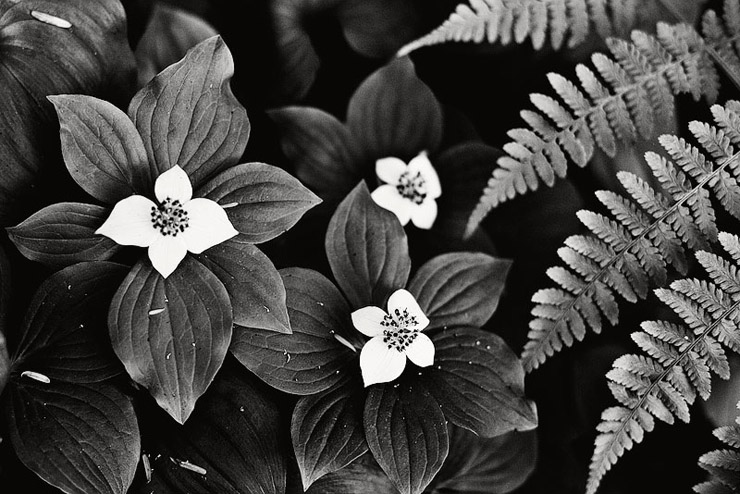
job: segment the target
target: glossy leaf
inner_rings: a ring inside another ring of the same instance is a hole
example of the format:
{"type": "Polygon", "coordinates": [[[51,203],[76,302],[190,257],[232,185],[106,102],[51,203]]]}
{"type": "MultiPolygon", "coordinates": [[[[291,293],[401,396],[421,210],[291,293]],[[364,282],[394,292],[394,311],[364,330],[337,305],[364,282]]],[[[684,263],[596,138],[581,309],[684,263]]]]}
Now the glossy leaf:
{"type": "Polygon", "coordinates": [[[16,226],[7,228],[8,235],[18,249],[26,258],[53,267],[62,267],[85,261],[101,261],[109,259],[120,250],[120,246],[107,237],[94,234],[110,213],[109,209],[96,205],[66,202],[54,204],[37,212],[16,226]]]}
{"type": "Polygon", "coordinates": [[[423,385],[439,404],[450,421],[483,437],[493,437],[513,430],[526,431],[537,427],[537,414],[535,405],[524,397],[524,371],[518,358],[499,336],[477,329],[460,327],[437,333],[432,337],[436,352],[434,365],[424,370],[421,379],[423,385]]]}
{"type": "Polygon", "coordinates": [[[110,103],[90,96],[82,95],[59,95],[48,97],[56,109],[59,118],[62,149],[65,163],[72,177],[88,194],[105,203],[113,204],[133,194],[151,195],[156,174],[156,170],[151,169],[143,142],[136,128],[126,114],[110,103]]]}
{"type": "Polygon", "coordinates": [[[180,423],[184,423],[192,412],[196,401],[207,389],[224,360],[232,336],[232,310],[227,290],[215,275],[193,257],[187,256],[171,276],[165,279],[154,270],[148,261],[141,261],[132,268],[113,299],[110,308],[108,323],[113,348],[132,379],[147,389],[161,407],[180,423]]]}
{"type": "Polygon", "coordinates": [[[370,451],[401,494],[421,494],[442,466],[448,454],[449,442],[445,417],[433,396],[423,387],[419,387],[408,381],[400,383],[377,385],[370,388],[366,400],[364,414],[364,425],[366,437],[370,451]]]}
{"type": "Polygon", "coordinates": [[[380,468],[369,453],[340,470],[327,475],[318,480],[307,490],[305,494],[398,494],[398,491],[390,480],[380,468]]]}
{"type": "Polygon", "coordinates": [[[414,295],[421,308],[430,320],[429,329],[463,325],[467,326],[480,327],[488,321],[494,312],[505,286],[506,277],[512,261],[494,258],[485,254],[464,252],[456,252],[438,256],[425,263],[415,274],[409,284],[408,290],[414,295]]]}
{"type": "Polygon", "coordinates": [[[293,447],[301,474],[304,489],[308,489],[315,481],[326,475],[343,468],[369,450],[365,440],[362,422],[364,394],[361,382],[355,378],[345,378],[335,387],[326,392],[301,398],[297,403],[292,416],[291,432],[293,447]]]}
{"type": "Polygon", "coordinates": [[[224,206],[233,225],[241,234],[241,238],[252,243],[263,243],[276,237],[291,228],[303,215],[308,210],[321,201],[296,179],[280,168],[262,163],[249,163],[235,166],[221,173],[198,191],[198,195],[212,200],[224,206]]]}
{"type": "Polygon", "coordinates": [[[300,268],[288,268],[280,271],[286,289],[288,313],[293,333],[285,334],[250,328],[236,327],[230,350],[243,365],[272,387],[285,392],[300,395],[310,395],[327,390],[341,380],[348,364],[355,359],[356,354],[337,340],[334,335],[343,335],[351,323],[349,318],[350,310],[346,302],[336,287],[322,275],[314,271],[300,268]]]}
{"type": "Polygon", "coordinates": [[[214,36],[200,43],[190,50],[182,60],[164,70],[137,93],[131,102],[128,112],[142,137],[150,161],[160,174],[175,165],[182,167],[188,174],[195,188],[221,170],[237,163],[245,149],[250,129],[245,108],[235,99],[229,84],[234,68],[231,53],[219,36],[214,36]]]}
{"type": "Polygon", "coordinates": [[[365,183],[361,181],[339,205],[328,226],[325,244],[326,251],[332,272],[339,286],[350,302],[351,307],[355,309],[371,305],[384,307],[386,298],[397,289],[405,287],[411,266],[406,235],[395,214],[376,205],[372,199],[365,183]]]}
{"type": "Polygon", "coordinates": [[[337,13],[343,28],[344,35],[351,47],[356,51],[366,56],[380,58],[387,57],[394,54],[404,45],[419,35],[420,18],[412,3],[393,0],[347,0],[341,3],[337,13]]]}

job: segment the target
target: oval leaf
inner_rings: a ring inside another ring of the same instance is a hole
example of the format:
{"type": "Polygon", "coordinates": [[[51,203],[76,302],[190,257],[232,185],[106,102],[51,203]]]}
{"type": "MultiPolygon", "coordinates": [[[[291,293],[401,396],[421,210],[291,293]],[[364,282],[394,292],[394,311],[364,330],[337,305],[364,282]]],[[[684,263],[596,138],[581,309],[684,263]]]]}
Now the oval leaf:
{"type": "Polygon", "coordinates": [[[368,451],[362,424],[364,394],[362,384],[356,379],[346,378],[337,386],[326,392],[301,398],[297,403],[292,416],[291,433],[293,447],[301,474],[304,489],[308,489],[317,479],[343,468],[368,451]]]}
{"type": "Polygon", "coordinates": [[[181,61],[165,69],[136,94],[130,104],[128,112],[143,139],[150,161],[160,174],[177,164],[185,170],[196,188],[220,170],[237,163],[245,149],[250,129],[246,111],[233,95],[229,83],[234,71],[233,61],[230,51],[219,36],[214,36],[200,43],[190,50],[181,61]]]}
{"type": "Polygon", "coordinates": [[[524,398],[524,371],[518,358],[500,337],[478,329],[468,328],[456,328],[436,334],[433,338],[436,352],[434,366],[424,370],[421,379],[424,386],[439,404],[450,421],[483,437],[492,437],[514,430],[531,430],[537,426],[537,414],[535,405],[524,398]]]}
{"type": "Polygon", "coordinates": [[[286,290],[288,312],[293,333],[285,334],[250,328],[236,327],[230,350],[242,364],[268,384],[284,392],[301,395],[309,395],[325,391],[342,379],[345,368],[357,355],[337,340],[334,335],[342,335],[351,324],[349,317],[350,309],[336,287],[322,275],[312,270],[292,268],[280,271],[286,290]]]}
{"type": "Polygon", "coordinates": [[[388,477],[380,468],[370,454],[367,454],[342,469],[322,477],[307,490],[305,494],[398,494],[398,491],[388,477]]]}
{"type": "Polygon", "coordinates": [[[295,178],[279,168],[262,163],[249,163],[235,166],[221,173],[198,191],[198,195],[212,200],[224,207],[234,227],[241,233],[244,240],[253,243],[261,243],[272,239],[288,230],[310,209],[321,201],[295,178]]]}
{"type": "Polygon", "coordinates": [[[7,228],[8,235],[20,252],[27,258],[55,268],[68,266],[79,262],[90,261],[101,261],[109,259],[119,251],[121,247],[109,238],[95,233],[110,213],[109,208],[88,204],[67,202],[54,204],[35,213],[17,226],[7,228]]]}
{"type": "Polygon", "coordinates": [[[421,308],[430,320],[429,329],[463,325],[467,326],[480,327],[488,321],[498,306],[498,302],[505,285],[506,276],[511,265],[511,261],[498,259],[485,254],[456,252],[440,255],[430,260],[419,269],[410,282],[408,290],[414,295],[421,308]]]}
{"type": "Polygon", "coordinates": [[[395,290],[406,286],[411,266],[406,235],[395,214],[375,204],[365,183],[361,181],[339,205],[328,226],[325,243],[326,251],[333,275],[354,309],[372,305],[384,307],[386,298],[395,290]]]}
{"type": "Polygon", "coordinates": [[[364,415],[364,428],[369,448],[375,458],[401,494],[421,494],[442,466],[448,454],[449,443],[445,417],[433,396],[425,389],[406,381],[401,383],[377,385],[370,388],[365,404],[364,415]]]}
{"type": "Polygon", "coordinates": [[[126,114],[108,102],[87,95],[59,95],[48,97],[56,109],[60,123],[60,132],[62,148],[65,164],[75,182],[90,195],[103,202],[113,204],[133,194],[150,195],[157,172],[150,168],[145,148],[137,130],[126,114]]]}
{"type": "Polygon", "coordinates": [[[350,46],[357,52],[369,57],[378,58],[384,58],[392,56],[403,46],[421,34],[420,29],[420,17],[412,3],[389,0],[349,0],[339,3],[338,14],[345,37],[350,46]]]}
{"type": "Polygon", "coordinates": [[[232,334],[232,310],[227,290],[215,275],[191,256],[187,256],[171,276],[165,279],[146,261],[141,261],[133,267],[115,295],[110,307],[108,322],[113,348],[133,380],[148,389],[159,405],[180,423],[184,423],[192,412],[196,401],[207,389],[224,360],[232,334]]]}

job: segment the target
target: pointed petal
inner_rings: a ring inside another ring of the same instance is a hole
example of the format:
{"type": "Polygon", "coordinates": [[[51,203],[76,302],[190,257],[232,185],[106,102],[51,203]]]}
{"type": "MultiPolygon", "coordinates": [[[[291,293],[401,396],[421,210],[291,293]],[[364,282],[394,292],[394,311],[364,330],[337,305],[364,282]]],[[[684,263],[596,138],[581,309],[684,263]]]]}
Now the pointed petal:
{"type": "Polygon", "coordinates": [[[202,198],[197,198],[190,201],[184,206],[189,216],[189,226],[181,235],[189,252],[198,254],[235,236],[239,233],[232,225],[224,209],[213,200],[202,198]]]}
{"type": "Polygon", "coordinates": [[[104,235],[120,245],[129,245],[143,247],[149,247],[160,235],[158,231],[154,229],[151,218],[152,208],[156,208],[156,204],[148,198],[138,195],[133,195],[118,202],[105,222],[96,230],[96,234],[104,235]]]}
{"type": "Polygon", "coordinates": [[[149,246],[148,255],[153,267],[161,274],[163,278],[167,278],[176,268],[183,259],[187,253],[186,247],[180,235],[176,236],[160,236],[154,243],[149,246]]]}
{"type": "Polygon", "coordinates": [[[420,367],[428,367],[434,363],[435,349],[433,342],[426,334],[420,333],[416,337],[416,339],[406,348],[406,356],[416,365],[420,367]]]}
{"type": "Polygon", "coordinates": [[[399,311],[408,310],[409,314],[416,317],[418,324],[414,329],[421,331],[426,328],[430,321],[423,312],[413,295],[405,289],[399,289],[390,296],[388,300],[388,313],[393,314],[397,308],[399,311]]]}
{"type": "Polygon", "coordinates": [[[395,213],[401,224],[405,226],[409,221],[411,217],[411,212],[414,206],[414,203],[402,197],[398,192],[395,186],[391,185],[382,185],[374,190],[371,195],[374,202],[383,208],[395,213]]]}
{"type": "Polygon", "coordinates": [[[437,172],[431,163],[426,152],[422,152],[409,162],[408,167],[409,172],[413,175],[418,171],[424,179],[428,196],[432,198],[438,198],[441,194],[441,186],[437,172]]]}
{"type": "Polygon", "coordinates": [[[395,157],[386,157],[377,160],[375,167],[376,175],[384,182],[391,185],[397,185],[402,174],[407,171],[407,164],[402,160],[395,157]]]}
{"type": "Polygon", "coordinates": [[[387,345],[383,342],[382,337],[374,337],[363,346],[360,357],[360,365],[365,388],[373,384],[391,382],[397,378],[402,374],[406,364],[406,356],[402,353],[394,349],[389,349],[387,345]]]}
{"type": "Polygon", "coordinates": [[[351,316],[352,322],[355,328],[366,336],[373,337],[382,335],[384,329],[381,323],[387,314],[381,308],[373,306],[368,306],[352,312],[351,316]]]}
{"type": "Polygon", "coordinates": [[[181,167],[176,165],[163,173],[155,180],[155,195],[158,201],[162,202],[168,197],[173,200],[178,200],[183,204],[191,200],[193,191],[191,182],[186,172],[181,167]]]}
{"type": "Polygon", "coordinates": [[[438,213],[438,209],[436,201],[433,199],[428,197],[425,201],[415,207],[411,213],[411,220],[415,226],[421,229],[430,229],[433,225],[438,213]]]}

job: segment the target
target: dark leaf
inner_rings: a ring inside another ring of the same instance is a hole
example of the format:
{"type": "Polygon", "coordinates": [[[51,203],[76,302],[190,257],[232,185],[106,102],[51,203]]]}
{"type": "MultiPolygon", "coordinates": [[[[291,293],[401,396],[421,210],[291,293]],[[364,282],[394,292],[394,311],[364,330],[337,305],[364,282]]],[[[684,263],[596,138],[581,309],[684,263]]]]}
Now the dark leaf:
{"type": "Polygon", "coordinates": [[[437,149],[441,140],[443,127],[443,119],[441,107],[431,90],[416,75],[414,65],[409,57],[402,57],[394,60],[375,72],[364,81],[351,98],[347,115],[347,124],[352,135],[359,141],[367,156],[373,159],[392,156],[408,161],[420,152],[425,150],[431,154],[437,149]]]}
{"type": "Polygon", "coordinates": [[[395,214],[376,205],[372,199],[365,183],[361,181],[339,205],[329,224],[326,236],[325,247],[332,272],[339,286],[350,301],[351,308],[356,309],[371,305],[384,307],[386,298],[395,290],[406,286],[411,265],[406,235],[395,214]]]}
{"type": "Polygon", "coordinates": [[[331,115],[319,109],[310,107],[291,106],[269,111],[269,115],[276,124],[280,135],[282,151],[295,167],[297,176],[309,187],[325,200],[337,200],[343,198],[365,175],[358,152],[356,140],[349,132],[346,126],[331,115]]]}
{"type": "Polygon", "coordinates": [[[232,309],[226,288],[213,273],[191,256],[187,256],[173,273],[166,280],[146,261],[141,261],[132,268],[111,302],[108,322],[113,348],[133,380],[148,389],[159,405],[180,423],[184,423],[192,412],[196,401],[207,389],[224,360],[232,336],[232,309]]]}
{"type": "Polygon", "coordinates": [[[380,468],[370,454],[367,454],[340,470],[322,477],[307,490],[305,494],[398,494],[398,491],[388,477],[380,468]]]}
{"type": "Polygon", "coordinates": [[[455,328],[440,332],[432,337],[436,353],[433,367],[424,370],[421,379],[426,389],[437,401],[450,421],[483,437],[492,437],[514,430],[531,430],[537,426],[537,413],[534,403],[527,400],[524,395],[524,371],[518,358],[499,336],[478,329],[468,328],[455,328]]]}
{"type": "Polygon", "coordinates": [[[273,331],[236,327],[230,350],[242,364],[268,384],[284,392],[301,395],[309,395],[325,391],[341,380],[348,364],[354,361],[356,354],[337,340],[336,335],[342,335],[351,324],[349,317],[350,310],[346,302],[336,287],[322,275],[314,271],[300,268],[291,268],[280,271],[286,289],[288,313],[293,334],[280,334],[273,331]]]}
{"type": "Polygon", "coordinates": [[[301,398],[296,405],[292,418],[291,432],[293,447],[301,474],[304,489],[308,489],[316,480],[343,468],[369,450],[365,440],[362,422],[364,394],[362,384],[358,379],[349,377],[344,379],[335,387],[326,392],[301,398]]]}
{"type": "Polygon", "coordinates": [[[250,127],[245,108],[235,99],[229,84],[234,69],[231,53],[219,36],[214,36],[200,43],[190,50],[181,61],[165,69],[136,94],[130,104],[128,113],[142,136],[150,161],[157,169],[159,174],[178,164],[187,172],[195,188],[219,171],[237,163],[246,147],[250,127]]]}
{"type": "Polygon", "coordinates": [[[199,258],[221,281],[229,292],[233,313],[233,321],[235,325],[291,334],[290,323],[286,306],[286,294],[282,279],[270,259],[255,246],[237,237],[226,241],[207,250],[199,258]]]}
{"type": "Polygon", "coordinates": [[[430,319],[430,329],[452,326],[467,326],[480,327],[487,322],[495,310],[505,285],[506,276],[511,265],[511,261],[498,259],[482,253],[456,252],[438,256],[425,263],[415,274],[409,284],[408,290],[414,295],[421,308],[430,319]]]}
{"type": "Polygon", "coordinates": [[[435,399],[423,386],[419,387],[406,381],[401,383],[377,385],[370,387],[365,405],[364,416],[364,428],[369,448],[375,458],[401,494],[421,494],[442,466],[448,454],[448,433],[445,417],[435,399]]]}
{"type": "Polygon", "coordinates": [[[72,177],[88,194],[105,203],[113,204],[133,194],[151,195],[156,171],[150,168],[145,148],[137,130],[126,114],[110,103],[90,96],[82,95],[60,95],[48,97],[56,109],[60,123],[60,131],[62,150],[66,166],[72,177]]]}
{"type": "Polygon", "coordinates": [[[356,51],[366,56],[379,58],[391,56],[404,45],[419,35],[420,16],[411,3],[397,0],[348,0],[340,3],[338,13],[345,37],[352,48],[356,51]]]}
{"type": "Polygon", "coordinates": [[[85,261],[101,261],[109,259],[119,251],[121,247],[109,238],[95,233],[110,213],[109,208],[83,203],[58,203],[40,210],[16,226],[7,228],[8,235],[20,252],[27,258],[55,268],[62,267],[85,261]]]}
{"type": "Polygon", "coordinates": [[[231,372],[220,374],[185,425],[181,426],[164,417],[154,421],[150,444],[144,444],[152,470],[150,483],[143,480],[134,485],[134,492],[144,494],[153,492],[165,494],[200,493],[255,494],[284,494],[286,483],[285,453],[281,447],[284,443],[278,407],[252,382],[231,372]]]}
{"type": "Polygon", "coordinates": [[[6,255],[4,249],[0,248],[0,395],[1,395],[9,377],[10,365],[9,352],[6,339],[4,335],[4,329],[6,325],[6,317],[10,303],[11,285],[11,277],[10,264],[6,255]]]}
{"type": "Polygon", "coordinates": [[[138,82],[140,87],[145,85],[160,72],[170,65],[175,63],[185,56],[187,51],[201,41],[218,34],[213,27],[199,17],[179,8],[156,2],[152,10],[149,22],[143,35],[136,46],[135,54],[138,70],[138,82]]]}
{"type": "Polygon", "coordinates": [[[0,394],[1,394],[7,382],[9,376],[10,366],[9,354],[7,346],[7,341],[3,333],[0,330],[0,394]]]}
{"type": "Polygon", "coordinates": [[[227,214],[233,225],[242,235],[243,240],[253,243],[263,243],[276,237],[288,230],[302,217],[305,212],[321,201],[295,178],[280,168],[262,163],[249,163],[235,166],[223,172],[207,183],[198,191],[198,195],[215,201],[226,208],[227,214]]]}

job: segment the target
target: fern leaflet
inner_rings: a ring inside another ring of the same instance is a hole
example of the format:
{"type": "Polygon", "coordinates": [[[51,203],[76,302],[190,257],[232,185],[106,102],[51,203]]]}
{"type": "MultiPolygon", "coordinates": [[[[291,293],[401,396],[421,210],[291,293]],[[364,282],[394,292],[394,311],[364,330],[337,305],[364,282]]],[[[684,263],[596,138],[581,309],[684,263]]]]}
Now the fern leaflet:
{"type": "Polygon", "coordinates": [[[605,322],[614,326],[619,320],[618,298],[634,303],[647,295],[650,285],[663,286],[671,270],[685,275],[687,267],[686,247],[692,250],[704,248],[717,239],[716,214],[712,199],[733,216],[740,219],[740,147],[740,108],[740,102],[730,101],[725,106],[713,105],[712,110],[716,126],[694,121],[688,126],[701,147],[696,147],[675,136],[664,135],[659,140],[671,159],[652,153],[646,153],[646,161],[661,185],[661,190],[655,190],[644,180],[631,173],[619,172],[618,177],[630,198],[606,191],[597,192],[597,197],[611,213],[612,217],[588,211],[579,211],[578,216],[591,234],[570,236],[558,253],[567,266],[550,268],[546,274],[560,286],[535,292],[528,340],[521,356],[526,371],[535,369],[554,353],[583,339],[589,329],[599,334],[605,322]]]}
{"type": "MultiPolygon", "coordinates": [[[[700,494],[731,494],[740,492],[740,417],[737,417],[735,425],[720,427],[714,430],[713,434],[723,443],[732,449],[725,449],[712,451],[701,456],[698,464],[710,474],[710,479],[693,487],[693,490],[700,494]]],[[[737,407],[740,408],[740,402],[737,407]]]]}

